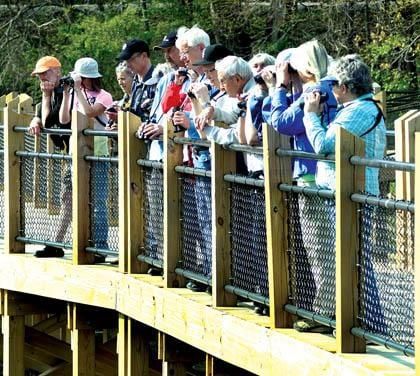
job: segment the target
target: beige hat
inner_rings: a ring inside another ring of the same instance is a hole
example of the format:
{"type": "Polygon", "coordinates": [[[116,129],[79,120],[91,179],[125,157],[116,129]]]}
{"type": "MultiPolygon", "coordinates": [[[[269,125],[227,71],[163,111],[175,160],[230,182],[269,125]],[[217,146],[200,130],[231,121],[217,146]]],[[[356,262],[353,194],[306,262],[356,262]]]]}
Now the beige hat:
{"type": "Polygon", "coordinates": [[[321,43],[316,40],[312,40],[301,45],[294,50],[291,56],[290,61],[290,65],[296,70],[302,72],[307,72],[314,75],[317,81],[318,81],[327,74],[328,67],[329,63],[329,58],[327,52],[325,48],[321,43]]]}

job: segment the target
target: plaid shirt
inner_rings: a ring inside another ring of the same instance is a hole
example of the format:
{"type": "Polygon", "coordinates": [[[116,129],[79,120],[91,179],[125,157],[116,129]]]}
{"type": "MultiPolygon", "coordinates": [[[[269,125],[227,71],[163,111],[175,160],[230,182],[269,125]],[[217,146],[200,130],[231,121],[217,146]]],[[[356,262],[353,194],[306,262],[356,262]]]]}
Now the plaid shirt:
{"type": "MultiPolygon", "coordinates": [[[[370,100],[373,94],[365,94],[352,101],[345,103],[338,112],[335,119],[327,128],[322,124],[320,119],[315,112],[305,113],[303,121],[305,126],[308,137],[316,153],[327,154],[335,153],[335,145],[336,131],[337,127],[342,127],[354,135],[362,138],[365,143],[365,156],[368,158],[383,159],[386,142],[386,130],[383,116],[378,125],[366,134],[365,133],[374,125],[378,112],[376,105],[370,100]]],[[[316,181],[319,186],[331,189],[335,189],[335,165],[327,162],[318,162],[316,181]]],[[[368,193],[379,195],[378,169],[367,167],[366,172],[365,188],[368,193]]]]}

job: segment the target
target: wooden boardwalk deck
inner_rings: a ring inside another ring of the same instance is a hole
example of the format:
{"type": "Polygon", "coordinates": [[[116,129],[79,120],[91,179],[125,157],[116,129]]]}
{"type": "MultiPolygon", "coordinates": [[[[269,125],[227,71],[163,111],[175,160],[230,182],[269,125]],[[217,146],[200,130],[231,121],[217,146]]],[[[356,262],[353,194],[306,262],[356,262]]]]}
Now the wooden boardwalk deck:
{"type": "Polygon", "coordinates": [[[259,316],[247,307],[212,308],[210,295],[203,293],[196,293],[184,288],[163,288],[163,278],[145,274],[141,275],[129,275],[118,272],[118,268],[107,265],[74,266],[68,257],[61,259],[36,259],[30,254],[12,255],[0,254],[0,288],[30,294],[57,299],[61,301],[85,304],[110,309],[172,336],[208,354],[259,375],[411,375],[415,375],[414,360],[395,351],[387,350],[379,346],[368,346],[367,354],[336,354],[336,343],[332,336],[313,333],[299,333],[292,329],[269,329],[269,317],[259,316]]]}

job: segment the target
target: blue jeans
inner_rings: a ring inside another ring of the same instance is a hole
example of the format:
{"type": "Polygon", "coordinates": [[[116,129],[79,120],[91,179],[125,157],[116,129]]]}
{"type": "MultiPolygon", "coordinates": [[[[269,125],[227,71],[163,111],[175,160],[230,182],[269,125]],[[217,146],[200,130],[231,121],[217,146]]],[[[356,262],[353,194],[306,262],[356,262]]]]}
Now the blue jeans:
{"type": "Polygon", "coordinates": [[[91,196],[92,203],[91,212],[91,236],[96,248],[104,249],[108,249],[108,210],[107,203],[108,199],[109,169],[110,167],[108,162],[93,162],[91,169],[91,196]]]}
{"type": "MultiPolygon", "coordinates": [[[[197,210],[197,215],[200,232],[200,255],[196,255],[202,260],[202,271],[205,276],[211,276],[212,264],[212,218],[211,195],[211,184],[209,178],[197,176],[195,184],[195,198],[197,210]]],[[[210,154],[208,150],[193,152],[193,159],[194,167],[199,169],[210,170],[211,166],[210,154]]]]}

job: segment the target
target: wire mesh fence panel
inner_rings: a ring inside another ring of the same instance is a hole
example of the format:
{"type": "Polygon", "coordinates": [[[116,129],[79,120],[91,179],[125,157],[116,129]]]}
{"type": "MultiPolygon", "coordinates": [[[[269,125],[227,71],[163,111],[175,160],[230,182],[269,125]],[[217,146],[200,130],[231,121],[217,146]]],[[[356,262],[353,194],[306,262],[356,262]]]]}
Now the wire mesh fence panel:
{"type": "Polygon", "coordinates": [[[118,184],[112,181],[118,178],[118,165],[107,161],[92,161],[90,165],[90,246],[100,249],[118,252],[118,246],[119,242],[118,235],[118,210],[111,210],[110,202],[114,205],[118,200],[118,184]]]}
{"type": "Polygon", "coordinates": [[[46,195],[41,206],[27,191],[28,187],[25,182],[34,181],[34,171],[29,168],[35,166],[34,160],[37,158],[25,157],[21,157],[21,175],[22,179],[20,200],[21,210],[21,218],[20,235],[30,240],[45,242],[54,242],[66,247],[70,247],[72,239],[71,232],[72,208],[72,196],[71,165],[70,161],[57,159],[45,159],[48,168],[44,178],[39,178],[35,187],[35,191],[43,187],[46,195]],[[60,187],[57,193],[60,198],[58,210],[53,204],[52,192],[53,187],[60,187]],[[60,175],[53,172],[58,170],[62,171],[60,175]]]}
{"type": "Polygon", "coordinates": [[[144,198],[142,211],[143,219],[144,243],[144,255],[163,262],[163,170],[156,168],[146,168],[145,166],[142,170],[143,174],[143,196],[144,198]]]}
{"type": "Polygon", "coordinates": [[[181,175],[182,185],[181,213],[182,223],[182,267],[187,270],[207,277],[211,277],[212,258],[212,229],[211,188],[211,179],[206,177],[181,175]]]}
{"type": "MultiPolygon", "coordinates": [[[[22,179],[21,180],[21,184],[23,188],[22,192],[25,196],[25,201],[29,201],[33,200],[34,190],[34,180],[35,158],[24,158],[22,161],[23,166],[23,170],[21,175],[22,179]]],[[[24,150],[26,151],[33,152],[35,148],[35,138],[25,132],[24,137],[24,150]]]]}
{"type": "Polygon", "coordinates": [[[359,281],[359,318],[362,328],[372,333],[381,335],[403,345],[414,346],[414,214],[405,211],[382,208],[365,204],[360,207],[360,220],[359,281]]]}
{"type": "Polygon", "coordinates": [[[231,207],[230,211],[231,231],[231,252],[232,258],[231,267],[232,285],[247,291],[268,297],[268,273],[267,256],[266,233],[265,210],[265,200],[264,189],[238,184],[232,184],[231,189],[231,207]]]}
{"type": "MultiPolygon", "coordinates": [[[[48,188],[47,184],[36,184],[40,181],[47,181],[47,177],[49,164],[47,159],[38,159],[34,160],[36,167],[36,174],[34,178],[34,184],[38,185],[35,190],[36,196],[35,198],[38,206],[42,206],[46,207],[48,199],[49,199],[48,194],[48,188]]],[[[40,142],[40,149],[39,151],[43,153],[47,153],[47,140],[48,134],[41,134],[39,138],[40,142]]]]}
{"type": "Polygon", "coordinates": [[[288,223],[289,276],[290,296],[291,303],[295,306],[329,318],[335,318],[335,200],[306,195],[299,193],[287,193],[288,223]]]}
{"type": "MultiPolygon", "coordinates": [[[[396,174],[394,169],[390,169],[381,168],[379,171],[379,182],[380,196],[395,199],[396,195],[395,184],[396,178],[396,174]]],[[[388,155],[383,158],[384,160],[395,161],[395,155],[388,155]]]]}

